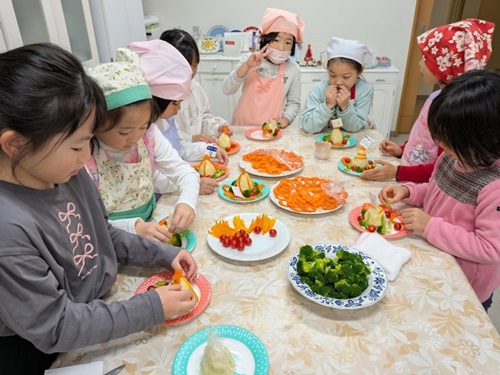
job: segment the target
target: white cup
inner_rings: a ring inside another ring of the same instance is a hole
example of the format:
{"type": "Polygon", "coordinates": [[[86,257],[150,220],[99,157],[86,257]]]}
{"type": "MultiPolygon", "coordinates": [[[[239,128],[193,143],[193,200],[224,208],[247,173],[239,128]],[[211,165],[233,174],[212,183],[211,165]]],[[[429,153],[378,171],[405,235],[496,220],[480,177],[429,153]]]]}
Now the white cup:
{"type": "Polygon", "coordinates": [[[328,142],[323,141],[319,141],[315,143],[314,155],[316,159],[323,160],[327,160],[330,158],[331,144],[328,142]]]}

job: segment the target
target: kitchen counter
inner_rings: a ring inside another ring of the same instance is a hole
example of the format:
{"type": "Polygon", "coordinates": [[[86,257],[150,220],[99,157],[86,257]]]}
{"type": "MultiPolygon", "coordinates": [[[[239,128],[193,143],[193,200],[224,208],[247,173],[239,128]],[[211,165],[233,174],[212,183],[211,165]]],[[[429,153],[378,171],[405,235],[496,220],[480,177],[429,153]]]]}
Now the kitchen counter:
{"type": "MultiPolygon", "coordinates": [[[[212,289],[212,296],[208,307],[191,321],[180,325],[155,327],[106,343],[61,354],[53,367],[104,360],[105,372],[126,363],[123,375],[156,375],[171,374],[175,354],[188,337],[209,326],[225,324],[240,326],[252,332],[263,342],[269,356],[269,375],[362,374],[500,374],[500,337],[454,258],[431,245],[421,237],[411,234],[401,238],[390,240],[392,244],[409,249],[412,255],[395,281],[389,283],[387,292],[383,299],[371,306],[355,310],[341,310],[316,304],[297,292],[288,280],[288,265],[290,258],[304,244],[328,243],[350,245],[355,243],[361,233],[349,223],[349,211],[369,200],[369,193],[377,194],[385,183],[365,181],[340,171],[336,164],[342,156],[353,156],[358,148],[331,149],[330,160],[315,160],[313,154],[313,146],[316,136],[307,134],[295,127],[285,128],[283,137],[270,142],[253,141],[245,137],[245,127],[236,127],[233,139],[241,143],[241,151],[230,156],[228,178],[220,183],[225,183],[241,174],[239,164],[243,154],[260,147],[292,150],[304,156],[305,165],[300,175],[330,178],[344,183],[349,196],[344,207],[331,213],[319,215],[302,215],[281,209],[267,197],[257,202],[242,204],[227,202],[215,194],[200,196],[197,205],[197,217],[192,229],[197,237],[197,244],[192,253],[199,266],[199,273],[208,279],[212,289]],[[290,243],[282,252],[266,260],[246,262],[226,259],[212,251],[207,243],[207,233],[216,220],[242,212],[264,213],[277,218],[287,227],[291,235],[290,243]]],[[[131,298],[142,282],[160,271],[120,265],[117,282],[104,300],[108,302],[131,298]]],[[[383,136],[372,130],[351,134],[359,141],[365,133],[376,141],[367,156],[395,162],[393,158],[380,155],[377,145],[383,136]]],[[[178,195],[164,195],[159,202],[159,206],[172,210],[178,195]]],[[[271,186],[280,179],[258,177],[271,186]]]]}

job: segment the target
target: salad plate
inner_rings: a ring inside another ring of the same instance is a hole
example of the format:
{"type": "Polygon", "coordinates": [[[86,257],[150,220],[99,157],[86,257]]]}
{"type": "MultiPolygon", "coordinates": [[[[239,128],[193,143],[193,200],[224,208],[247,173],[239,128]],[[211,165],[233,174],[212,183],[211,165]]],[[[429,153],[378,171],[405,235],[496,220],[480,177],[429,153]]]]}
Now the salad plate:
{"type": "Polygon", "coordinates": [[[272,137],[267,137],[263,135],[261,127],[257,127],[249,129],[244,133],[246,137],[252,140],[263,141],[270,141],[278,139],[282,137],[283,133],[282,129],[278,129],[278,133],[276,136],[272,137]]]}
{"type": "Polygon", "coordinates": [[[232,184],[237,180],[232,180],[227,183],[228,184],[223,184],[219,185],[218,190],[218,195],[223,199],[230,202],[237,203],[251,203],[256,202],[263,199],[267,196],[269,195],[270,190],[268,184],[262,181],[253,178],[253,182],[258,184],[259,185],[264,185],[263,189],[261,190],[262,194],[257,197],[255,197],[252,199],[234,199],[225,195],[224,192],[224,186],[232,186],[232,184]]]}
{"type": "MultiPolygon", "coordinates": [[[[225,172],[224,174],[218,177],[210,177],[215,181],[220,181],[228,177],[229,175],[229,168],[225,165],[219,163],[215,163],[214,161],[215,168],[216,166],[217,171],[222,170],[226,171],[225,172]]],[[[198,170],[200,163],[196,163],[191,166],[198,171],[198,170]]]]}
{"type": "MultiPolygon", "coordinates": [[[[357,141],[354,137],[350,136],[349,137],[346,144],[341,146],[336,146],[332,144],[331,143],[331,148],[339,149],[348,148],[354,147],[357,143],[357,141]]],[[[316,137],[316,141],[319,142],[323,141],[330,142],[327,140],[325,140],[325,137],[331,134],[329,133],[322,133],[324,134],[320,134],[316,137]]]]}
{"type": "Polygon", "coordinates": [[[237,153],[241,148],[241,144],[237,141],[233,140],[231,140],[231,145],[229,149],[230,150],[226,150],[227,154],[230,155],[237,153]]]}
{"type": "MultiPolygon", "coordinates": [[[[202,313],[208,305],[211,298],[212,290],[209,282],[203,275],[199,274],[191,283],[196,293],[199,297],[199,300],[195,308],[186,315],[166,320],[162,325],[167,326],[172,326],[188,322],[202,313]]],[[[158,281],[170,281],[174,274],[173,270],[168,270],[155,275],[147,279],[139,286],[134,295],[147,292],[150,288],[155,286],[158,281]]]]}
{"type": "Polygon", "coordinates": [[[297,264],[299,257],[299,252],[296,252],[290,259],[288,267],[288,278],[293,287],[302,295],[306,298],[320,305],[332,308],[341,309],[358,309],[373,305],[382,299],[387,291],[388,283],[387,275],[381,266],[373,259],[362,252],[349,247],[335,244],[317,244],[312,246],[314,250],[324,252],[327,257],[334,258],[337,251],[343,250],[359,254],[362,258],[364,263],[370,268],[371,272],[368,276],[368,287],[360,296],[347,299],[339,299],[326,297],[313,292],[307,284],[303,282],[297,272],[297,264]]]}
{"type": "MultiPolygon", "coordinates": [[[[339,170],[345,173],[356,176],[360,176],[362,172],[353,171],[353,170],[346,168],[346,166],[339,160],[337,165],[338,165],[339,170]]],[[[383,166],[381,164],[375,163],[373,158],[368,158],[368,161],[372,161],[376,166],[377,167],[375,168],[383,166]]]]}
{"type": "MultiPolygon", "coordinates": [[[[207,234],[207,243],[214,252],[225,258],[244,262],[253,261],[258,261],[270,258],[282,252],[288,245],[290,241],[290,234],[288,228],[280,220],[276,219],[274,227],[277,233],[276,237],[272,237],[268,234],[261,234],[249,233],[252,240],[252,244],[245,247],[243,251],[239,251],[228,247],[224,247],[218,238],[208,233],[207,234]]],[[[236,215],[231,215],[222,219],[232,223],[235,216],[239,216],[244,222],[248,226],[253,219],[260,215],[256,213],[243,213],[236,215]]]]}
{"type": "Polygon", "coordinates": [[[208,330],[212,329],[216,329],[218,335],[221,339],[223,345],[229,349],[235,361],[235,374],[267,375],[269,371],[269,359],[266,348],[258,337],[246,329],[237,326],[227,325],[216,325],[218,326],[208,327],[203,329],[190,336],[181,346],[178,350],[175,356],[172,367],[172,375],[199,375],[203,354],[207,345],[208,334],[208,330]]]}
{"type": "MultiPolygon", "coordinates": [[[[358,218],[361,214],[362,210],[362,206],[353,208],[349,214],[349,220],[352,226],[361,232],[367,232],[369,231],[359,224],[358,218]]],[[[399,231],[392,228],[392,229],[390,234],[380,235],[385,238],[388,239],[400,238],[405,236],[409,234],[411,230],[409,230],[404,227],[399,231]]]]}

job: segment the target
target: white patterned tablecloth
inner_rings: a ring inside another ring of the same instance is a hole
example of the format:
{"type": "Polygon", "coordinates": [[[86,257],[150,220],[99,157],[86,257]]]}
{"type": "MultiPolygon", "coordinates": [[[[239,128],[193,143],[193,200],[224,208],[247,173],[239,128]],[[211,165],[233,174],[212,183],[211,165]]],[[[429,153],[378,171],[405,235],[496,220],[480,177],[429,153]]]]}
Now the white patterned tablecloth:
{"type": "MultiPolygon", "coordinates": [[[[412,256],[395,281],[390,282],[385,298],[373,305],[359,310],[337,310],[319,305],[303,297],[289,284],[287,271],[289,259],[304,244],[327,243],[353,245],[360,234],[347,220],[350,210],[369,200],[369,191],[377,195],[384,183],[365,181],[340,171],[336,164],[342,156],[353,157],[358,148],[332,149],[330,160],[316,160],[313,155],[315,137],[293,127],[284,130],[282,138],[267,142],[253,141],[245,137],[245,127],[235,128],[234,140],[241,142],[241,150],[230,157],[228,179],[236,178],[241,171],[239,165],[242,155],[258,147],[284,149],[304,155],[305,166],[300,175],[328,178],[344,182],[349,195],[345,206],[334,212],[318,216],[296,214],[279,208],[268,197],[256,203],[240,204],[227,202],[216,195],[200,196],[197,207],[197,218],[192,229],[199,240],[192,253],[199,266],[199,272],[208,279],[212,287],[212,298],[206,310],[191,321],[177,326],[155,327],[103,344],[77,350],[60,355],[53,367],[103,360],[105,372],[126,363],[121,374],[170,375],[176,352],[186,339],[207,326],[225,324],[241,326],[257,335],[266,347],[269,357],[271,375],[396,374],[500,374],[500,337],[454,258],[432,246],[419,236],[413,235],[391,240],[393,244],[411,250],[412,256]],[[217,219],[243,212],[265,213],[281,220],[291,232],[291,241],[284,251],[270,259],[245,263],[226,259],[213,252],[206,243],[207,232],[217,219]]],[[[143,281],[161,270],[121,266],[116,284],[105,300],[110,301],[130,298],[143,281]]],[[[351,134],[359,141],[363,135],[370,135],[375,141],[367,156],[395,161],[380,155],[377,146],[382,137],[372,130],[351,134]]],[[[177,199],[176,195],[162,197],[159,205],[172,208],[177,199]]],[[[257,177],[272,186],[279,179],[257,177]]]]}

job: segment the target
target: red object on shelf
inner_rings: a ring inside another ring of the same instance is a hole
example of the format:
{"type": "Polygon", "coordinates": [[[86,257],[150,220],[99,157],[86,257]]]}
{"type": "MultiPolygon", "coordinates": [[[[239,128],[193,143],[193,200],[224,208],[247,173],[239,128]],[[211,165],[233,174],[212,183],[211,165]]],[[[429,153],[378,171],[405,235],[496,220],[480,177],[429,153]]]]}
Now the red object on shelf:
{"type": "Polygon", "coordinates": [[[304,60],[307,66],[309,63],[313,63],[314,61],[313,54],[312,56],[311,44],[308,44],[308,47],[305,55],[304,60]]]}

